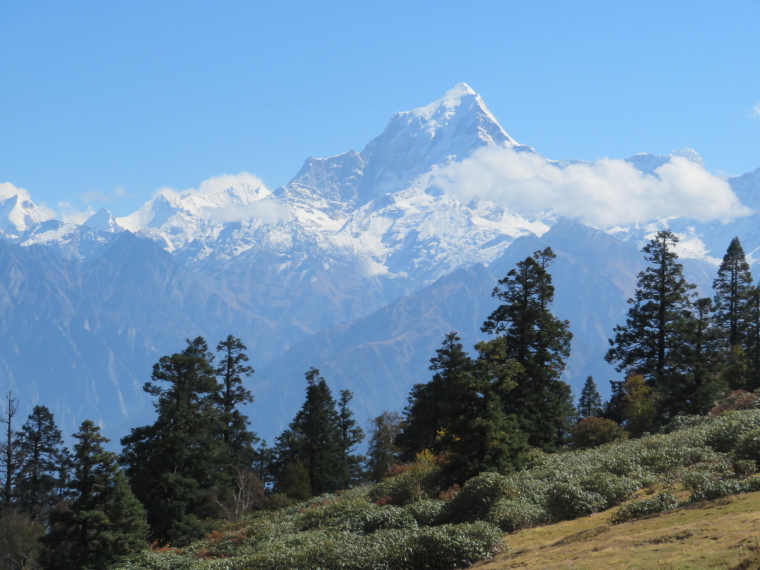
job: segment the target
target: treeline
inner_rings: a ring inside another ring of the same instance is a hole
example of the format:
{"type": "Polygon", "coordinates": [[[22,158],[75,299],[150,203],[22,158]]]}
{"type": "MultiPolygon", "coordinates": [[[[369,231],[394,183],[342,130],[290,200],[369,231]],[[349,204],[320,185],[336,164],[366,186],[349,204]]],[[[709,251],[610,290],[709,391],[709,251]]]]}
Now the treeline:
{"type": "Polygon", "coordinates": [[[568,323],[552,315],[554,288],[549,270],[555,255],[548,247],[517,263],[492,292],[501,303],[484,321],[481,332],[491,335],[468,354],[455,332],[448,333],[430,363],[431,379],[413,386],[403,413],[385,412],[370,421],[367,456],[355,452],[365,435],[349,407],[353,393],[344,389],[336,400],[317,369],[306,371],[305,403],[271,447],[257,438],[243,409],[254,400],[244,381],[253,373],[243,342],[230,335],[211,352],[203,338],[189,339],[183,351],[160,358],[143,389],[154,398],[155,423],[133,429],[121,441],[122,455],[107,452],[97,426],[86,420],[75,435],[74,450],[67,450],[49,409],[38,405],[19,430],[14,429],[19,404],[8,394],[0,454],[3,516],[0,520],[0,568],[101,568],[144,547],[182,546],[212,530],[220,519],[238,517],[255,509],[275,509],[309,497],[383,479],[413,469],[416,461],[435,462],[451,487],[485,471],[510,472],[521,468],[537,450],[550,453],[568,447],[586,447],[659,429],[677,415],[706,413],[734,391],[733,402],[760,386],[760,289],[755,286],[738,237],[731,242],[714,282],[713,298],[696,298],[693,285],[686,282],[674,248],[678,240],[670,231],[661,231],[642,249],[649,266],[640,273],[625,323],[616,327],[606,357],[625,378],[612,382],[612,399],[603,403],[593,379],[589,376],[575,408],[569,385],[560,380],[572,341],[568,323]]]}

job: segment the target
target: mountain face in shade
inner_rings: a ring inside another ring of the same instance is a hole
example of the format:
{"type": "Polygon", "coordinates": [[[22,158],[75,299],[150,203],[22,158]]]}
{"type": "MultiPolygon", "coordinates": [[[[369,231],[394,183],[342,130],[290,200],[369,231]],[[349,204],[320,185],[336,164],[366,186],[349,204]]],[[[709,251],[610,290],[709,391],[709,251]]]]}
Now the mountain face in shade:
{"type": "MultiPolygon", "coordinates": [[[[647,236],[666,224],[683,236],[682,256],[689,277],[708,295],[717,263],[733,235],[739,235],[748,254],[760,247],[760,224],[755,212],[727,224],[674,217],[626,227],[593,228],[567,218],[552,207],[526,209],[496,198],[465,197],[447,190],[436,173],[490,149],[504,149],[530,159],[524,165],[545,161],[534,150],[511,139],[473,89],[462,83],[428,106],[394,115],[385,130],[359,152],[352,150],[330,158],[309,158],[288,185],[270,191],[254,177],[217,177],[188,192],[161,191],[132,214],[117,219],[105,208],[80,225],[52,219],[25,196],[10,196],[0,203],[0,389],[13,391],[27,408],[38,403],[50,406],[70,434],[85,416],[98,421],[113,440],[151,418],[152,408],[142,388],[159,356],[183,349],[185,339],[203,335],[211,347],[231,333],[247,344],[256,373],[248,382],[256,400],[249,409],[253,428],[271,441],[300,407],[306,369],[319,367],[334,389],[351,389],[360,419],[403,407],[411,385],[429,379],[428,361],[448,331],[458,330],[467,348],[484,337],[479,327],[495,306],[492,288],[518,261],[549,245],[558,254],[552,270],[556,291],[555,314],[571,321],[574,348],[564,377],[578,391],[590,373],[603,391],[617,375],[602,359],[614,326],[622,321],[644,261],[639,251],[647,236]]],[[[696,151],[685,149],[666,156],[639,154],[624,161],[653,181],[672,160],[686,160],[698,169],[703,167],[696,151]]],[[[743,205],[757,212],[760,200],[759,170],[726,181],[743,205]]],[[[590,162],[546,161],[558,175],[590,162]]]]}

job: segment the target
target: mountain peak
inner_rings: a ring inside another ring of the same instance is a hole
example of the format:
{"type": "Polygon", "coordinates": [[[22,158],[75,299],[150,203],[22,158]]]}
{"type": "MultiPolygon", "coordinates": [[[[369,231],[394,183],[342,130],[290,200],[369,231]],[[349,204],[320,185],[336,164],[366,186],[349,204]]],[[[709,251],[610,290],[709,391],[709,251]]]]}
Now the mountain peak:
{"type": "Polygon", "coordinates": [[[31,226],[52,218],[38,208],[29,198],[20,194],[16,194],[0,202],[0,234],[4,234],[11,237],[18,237],[31,226]]]}
{"type": "Polygon", "coordinates": [[[86,220],[83,225],[89,227],[111,233],[118,233],[124,231],[124,228],[118,224],[110,211],[106,208],[102,208],[86,220]]]}

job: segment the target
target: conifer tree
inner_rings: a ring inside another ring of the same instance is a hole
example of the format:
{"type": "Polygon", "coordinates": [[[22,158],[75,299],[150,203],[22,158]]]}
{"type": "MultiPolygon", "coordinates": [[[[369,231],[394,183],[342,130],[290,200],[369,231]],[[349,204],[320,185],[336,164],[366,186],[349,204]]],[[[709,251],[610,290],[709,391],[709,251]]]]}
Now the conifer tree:
{"type": "Polygon", "coordinates": [[[604,358],[609,362],[614,363],[618,371],[630,371],[642,375],[645,381],[657,391],[663,414],[667,418],[684,411],[684,403],[691,400],[693,388],[685,378],[687,353],[695,326],[692,311],[692,302],[694,285],[687,283],[683,275],[683,269],[674,250],[679,238],[667,229],[659,232],[642,250],[650,265],[639,274],[634,297],[627,301],[630,305],[625,325],[616,325],[614,338],[609,340],[611,347],[604,358]]]}
{"type": "Polygon", "coordinates": [[[436,354],[430,361],[429,370],[436,372],[428,383],[414,385],[410,393],[407,406],[404,411],[405,420],[396,442],[404,451],[404,456],[408,461],[426,449],[438,454],[446,450],[445,436],[459,430],[455,425],[456,420],[465,412],[471,398],[473,361],[465,352],[456,332],[450,332],[446,336],[440,348],[436,350],[436,354]]]}
{"type": "Polygon", "coordinates": [[[146,507],[153,540],[181,545],[202,535],[204,530],[200,520],[217,515],[218,509],[217,497],[230,495],[231,476],[219,468],[227,458],[227,451],[219,434],[223,432],[223,423],[214,396],[220,392],[211,363],[213,359],[204,340],[198,337],[187,341],[187,347],[180,353],[162,357],[153,369],[152,380],[145,384],[144,390],[157,398],[153,405],[158,414],[154,424],[134,429],[121,442],[124,447],[122,461],[127,467],[127,474],[135,494],[146,507]]]}
{"type": "Polygon", "coordinates": [[[749,391],[757,390],[760,386],[760,285],[752,288],[749,294],[747,326],[745,339],[746,347],[744,354],[746,361],[746,377],[745,388],[749,391]]]}
{"type": "Polygon", "coordinates": [[[356,446],[362,442],[364,438],[364,432],[353,417],[353,413],[348,406],[353,397],[353,393],[348,390],[340,390],[341,397],[338,403],[338,419],[340,431],[340,445],[342,460],[345,466],[345,471],[341,487],[347,488],[360,481],[362,477],[361,465],[364,460],[363,456],[354,454],[356,446]]]}
{"type": "Polygon", "coordinates": [[[54,570],[69,570],[75,568],[105,568],[108,564],[118,561],[144,547],[147,530],[144,510],[130,490],[123,472],[118,468],[116,455],[104,450],[103,445],[109,441],[99,434],[99,428],[87,419],[73,437],[79,441],[74,445],[73,467],[74,473],[70,485],[73,492],[72,502],[67,508],[52,512],[50,531],[43,541],[47,548],[44,558],[45,567],[54,570]]]}
{"type": "Polygon", "coordinates": [[[216,346],[216,350],[220,355],[219,364],[215,370],[219,383],[219,389],[213,398],[220,412],[220,420],[222,424],[222,438],[227,450],[228,457],[226,471],[232,478],[238,470],[250,469],[255,456],[254,446],[258,439],[248,428],[250,422],[245,414],[240,410],[240,406],[253,402],[253,394],[243,386],[244,378],[254,373],[253,368],[246,364],[249,359],[245,352],[248,348],[237,338],[230,335],[216,346]]]}
{"type": "Polygon", "coordinates": [[[497,341],[484,342],[476,346],[480,356],[475,362],[465,353],[456,332],[447,334],[441,347],[431,359],[430,369],[436,372],[428,384],[415,386],[410,397],[410,404],[405,410],[405,421],[397,440],[398,446],[406,446],[405,453],[408,458],[426,450],[434,452],[445,460],[444,470],[452,481],[460,483],[482,471],[489,470],[507,471],[519,464],[521,454],[525,451],[527,438],[520,430],[516,417],[505,412],[506,404],[515,385],[514,377],[518,368],[505,356],[503,345],[497,341]]]}
{"type": "Polygon", "coordinates": [[[588,376],[585,382],[579,398],[578,408],[578,412],[581,418],[588,417],[600,417],[602,413],[602,400],[592,376],[588,376]]]}
{"type": "Polygon", "coordinates": [[[503,302],[488,318],[480,329],[484,332],[496,335],[504,345],[506,357],[515,361],[521,368],[516,377],[517,385],[510,394],[506,410],[508,414],[515,414],[523,431],[528,435],[530,444],[549,451],[557,448],[569,432],[569,419],[574,412],[570,387],[560,379],[570,352],[571,335],[568,322],[557,318],[549,311],[555,293],[548,267],[556,256],[548,246],[522,261],[501,280],[492,295],[503,302]]]}
{"type": "Polygon", "coordinates": [[[728,346],[744,345],[746,331],[748,324],[748,309],[752,288],[752,277],[749,265],[746,260],[744,251],[738,237],[734,237],[729,246],[718,270],[717,278],[713,282],[715,322],[722,330],[725,341],[728,346]]]}
{"type": "Polygon", "coordinates": [[[344,438],[340,416],[328,385],[317,369],[311,368],[306,374],[307,385],[305,402],[287,429],[277,438],[275,467],[278,472],[278,487],[282,488],[283,474],[293,472],[295,464],[300,463],[307,472],[310,491],[316,495],[341,489],[350,478],[350,465],[358,460],[346,446],[352,437],[344,438]]]}
{"type": "Polygon", "coordinates": [[[61,433],[55,423],[53,415],[46,406],[35,406],[25,423],[16,435],[15,441],[22,458],[17,484],[17,503],[22,510],[30,514],[33,519],[45,519],[54,506],[63,496],[67,477],[62,471],[67,469],[69,461],[68,453],[63,444],[61,433]]]}

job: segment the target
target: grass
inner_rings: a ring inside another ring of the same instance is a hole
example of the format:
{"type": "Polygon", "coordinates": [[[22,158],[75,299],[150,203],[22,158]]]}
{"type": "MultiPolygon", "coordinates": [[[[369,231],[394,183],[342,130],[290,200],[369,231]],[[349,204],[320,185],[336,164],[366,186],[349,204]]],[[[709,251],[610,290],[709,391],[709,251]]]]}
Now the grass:
{"type": "Polygon", "coordinates": [[[505,537],[511,552],[497,555],[494,559],[476,564],[473,568],[488,570],[502,570],[516,568],[589,569],[610,568],[633,569],[705,569],[709,568],[752,569],[760,568],[760,491],[697,504],[692,507],[612,526],[609,521],[612,510],[599,513],[583,518],[520,531],[505,537]]]}

